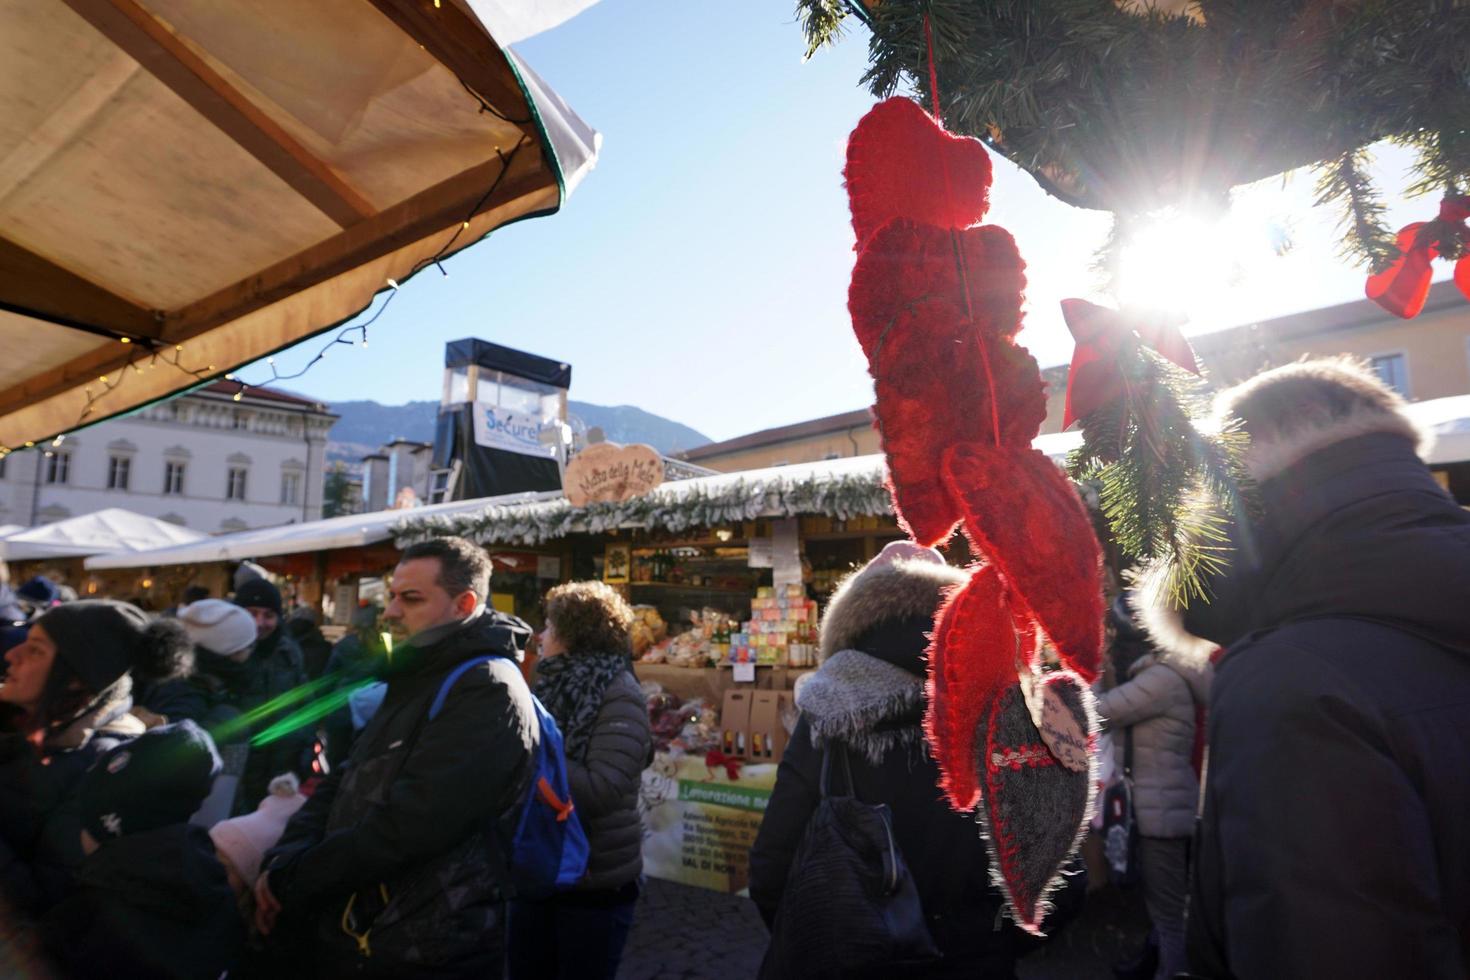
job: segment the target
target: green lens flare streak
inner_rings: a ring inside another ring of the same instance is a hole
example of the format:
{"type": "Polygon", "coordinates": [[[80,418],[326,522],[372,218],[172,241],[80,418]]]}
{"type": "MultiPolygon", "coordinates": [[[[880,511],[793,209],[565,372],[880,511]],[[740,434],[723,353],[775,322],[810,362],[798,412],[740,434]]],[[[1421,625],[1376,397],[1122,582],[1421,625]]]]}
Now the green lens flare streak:
{"type": "Polygon", "coordinates": [[[251,747],[259,747],[280,739],[314,723],[335,712],[347,704],[353,693],[375,682],[370,678],[359,681],[348,687],[313,701],[253,736],[250,741],[251,747]]]}
{"type": "Polygon", "coordinates": [[[216,727],[211,733],[217,742],[229,741],[242,732],[247,731],[263,720],[315,695],[320,691],[339,683],[341,678],[339,674],[331,674],[289,690],[247,712],[216,727]]]}

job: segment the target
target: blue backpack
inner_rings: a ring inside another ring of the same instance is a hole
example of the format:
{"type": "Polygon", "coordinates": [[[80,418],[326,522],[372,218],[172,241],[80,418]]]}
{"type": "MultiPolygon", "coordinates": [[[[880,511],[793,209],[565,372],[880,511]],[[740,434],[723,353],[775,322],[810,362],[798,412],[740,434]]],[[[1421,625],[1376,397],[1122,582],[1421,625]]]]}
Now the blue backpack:
{"type": "MultiPolygon", "coordinates": [[[[531,695],[540,732],[534,759],[530,791],[522,807],[509,848],[508,870],[517,898],[543,898],[572,887],[586,874],[590,846],[571,801],[562,736],[555,720],[535,696],[531,695]]],[[[436,717],[455,682],[470,669],[502,656],[494,654],[474,658],[458,665],[444,680],[428,712],[430,722],[436,717]]]]}

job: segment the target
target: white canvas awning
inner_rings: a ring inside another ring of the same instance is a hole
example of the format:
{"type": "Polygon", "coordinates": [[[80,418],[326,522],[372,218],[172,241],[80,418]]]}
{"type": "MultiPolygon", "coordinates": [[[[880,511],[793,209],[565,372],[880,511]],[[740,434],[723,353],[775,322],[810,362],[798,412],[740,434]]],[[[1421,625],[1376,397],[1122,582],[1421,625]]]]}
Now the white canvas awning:
{"type": "Polygon", "coordinates": [[[106,555],[87,559],[86,569],[132,568],[242,560],[364,546],[393,538],[394,527],[410,515],[448,515],[482,508],[492,501],[529,504],[561,496],[559,492],[517,494],[504,497],[444,503],[406,510],[389,510],[232,533],[140,553],[106,555]]]}
{"type": "Polygon", "coordinates": [[[118,508],[102,510],[0,537],[0,558],[11,561],[139,552],[196,541],[205,537],[201,532],[118,508]]]}
{"type": "Polygon", "coordinates": [[[364,310],[378,292],[517,219],[554,212],[596,157],[598,135],[496,42],[467,0],[55,0],[0,0],[0,348],[0,446],[13,449],[169,396],[328,329],[364,310]]]}

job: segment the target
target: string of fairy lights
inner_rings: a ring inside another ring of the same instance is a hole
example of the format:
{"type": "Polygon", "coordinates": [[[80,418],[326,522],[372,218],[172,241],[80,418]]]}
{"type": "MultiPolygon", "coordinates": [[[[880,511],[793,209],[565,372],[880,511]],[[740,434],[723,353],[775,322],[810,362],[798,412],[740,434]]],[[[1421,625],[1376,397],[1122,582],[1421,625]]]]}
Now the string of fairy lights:
{"type": "MultiPolygon", "coordinates": [[[[82,427],[95,412],[97,403],[119,387],[130,374],[140,375],[161,365],[172,368],[201,382],[207,381],[219,375],[215,363],[192,368],[184,363],[185,343],[169,344],[143,337],[118,336],[117,341],[133,350],[123,368],[100,376],[95,384],[84,386],[85,402],[72,429],[82,427]]],[[[272,356],[265,359],[272,376],[262,381],[249,383],[234,373],[224,374],[224,380],[238,385],[231,398],[238,403],[251,388],[264,388],[276,383],[302,377],[339,345],[366,348],[368,344],[368,328],[384,314],[400,290],[400,283],[392,277],[386,279],[383,300],[365,321],[344,325],[301,369],[283,374],[272,356]]],[[[433,254],[420,260],[412,266],[405,280],[432,265],[446,278],[448,273],[443,264],[444,259],[503,182],[517,155],[529,141],[523,135],[507,154],[499,147],[494,148],[501,165],[485,193],[477,200],[441,247],[433,254]]],[[[480,104],[480,113],[488,111],[502,119],[507,118],[492,108],[461,79],[461,83],[480,104]]],[[[50,448],[61,447],[67,433],[60,433],[50,440],[50,448]]],[[[0,461],[18,448],[0,446],[0,461]]],[[[27,441],[22,448],[35,448],[36,441],[27,441]]],[[[51,457],[51,449],[45,449],[44,456],[51,457]]]]}

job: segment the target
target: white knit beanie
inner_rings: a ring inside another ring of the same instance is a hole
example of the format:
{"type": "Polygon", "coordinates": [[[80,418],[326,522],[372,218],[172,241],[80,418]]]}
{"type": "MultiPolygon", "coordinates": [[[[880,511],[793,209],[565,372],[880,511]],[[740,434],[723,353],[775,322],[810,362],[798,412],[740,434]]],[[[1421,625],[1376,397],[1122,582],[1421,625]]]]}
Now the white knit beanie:
{"type": "Polygon", "coordinates": [[[222,599],[204,599],[183,607],[178,612],[178,618],[194,644],[220,656],[232,656],[250,647],[256,640],[256,624],[250,613],[241,607],[222,599]]]}
{"type": "Polygon", "coordinates": [[[256,812],[217,823],[208,831],[216,849],[222,853],[249,887],[253,888],[265,853],[279,841],[289,820],[308,799],[299,793],[299,782],[293,774],[286,773],[271,780],[268,794],[258,807],[256,812]]]}

